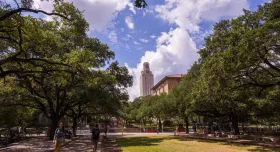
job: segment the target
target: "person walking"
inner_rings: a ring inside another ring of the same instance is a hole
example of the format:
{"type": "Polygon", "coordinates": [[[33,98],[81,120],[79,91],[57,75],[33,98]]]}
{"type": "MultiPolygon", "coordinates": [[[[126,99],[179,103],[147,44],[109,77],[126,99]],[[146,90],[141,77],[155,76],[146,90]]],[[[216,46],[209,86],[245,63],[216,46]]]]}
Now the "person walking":
{"type": "Polygon", "coordinates": [[[65,136],[64,127],[62,121],[61,123],[60,121],[59,126],[55,131],[54,140],[53,138],[54,148],[54,152],[60,152],[60,150],[62,146],[65,141],[65,136]]]}
{"type": "Polygon", "coordinates": [[[20,134],[22,129],[20,125],[18,128],[19,135],[20,134]]]}
{"type": "Polygon", "coordinates": [[[105,137],[107,137],[108,127],[108,125],[105,125],[104,131],[105,137]]]}
{"type": "Polygon", "coordinates": [[[157,126],[157,134],[159,134],[159,130],[160,130],[159,126],[157,126]]]}
{"type": "Polygon", "coordinates": [[[177,135],[179,135],[178,132],[179,126],[176,126],[175,133],[174,132],[175,137],[177,135]]]}
{"type": "Polygon", "coordinates": [[[23,136],[26,137],[27,130],[25,125],[23,128],[23,136]]]}
{"type": "Polygon", "coordinates": [[[196,124],[194,124],[193,127],[193,132],[196,133],[196,124]]]}
{"type": "Polygon", "coordinates": [[[92,129],[92,134],[91,139],[93,146],[93,150],[96,151],[98,142],[99,140],[100,132],[100,130],[97,123],[95,127],[95,128],[92,129]]]}
{"type": "Polygon", "coordinates": [[[208,131],[208,130],[205,126],[203,132],[204,133],[204,137],[207,137],[208,131]]]}

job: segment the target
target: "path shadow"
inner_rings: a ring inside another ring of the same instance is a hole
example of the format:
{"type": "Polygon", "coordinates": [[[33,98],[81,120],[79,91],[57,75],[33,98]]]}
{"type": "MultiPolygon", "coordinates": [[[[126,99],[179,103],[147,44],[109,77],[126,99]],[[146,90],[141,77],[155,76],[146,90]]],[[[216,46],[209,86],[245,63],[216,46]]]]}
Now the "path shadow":
{"type": "Polygon", "coordinates": [[[91,151],[91,152],[93,151],[93,147],[89,137],[91,136],[80,136],[79,138],[72,142],[71,142],[68,144],[62,147],[61,152],[84,152],[91,151]]]}
{"type": "Polygon", "coordinates": [[[53,146],[52,141],[51,141],[44,137],[29,137],[31,138],[26,138],[26,139],[16,143],[13,143],[9,145],[3,149],[0,149],[1,152],[3,151],[4,152],[48,152],[53,151],[52,149],[53,146]]]}
{"type": "Polygon", "coordinates": [[[103,146],[102,151],[107,152],[122,152],[122,151],[119,145],[115,142],[109,138],[105,138],[103,142],[103,146]]]}

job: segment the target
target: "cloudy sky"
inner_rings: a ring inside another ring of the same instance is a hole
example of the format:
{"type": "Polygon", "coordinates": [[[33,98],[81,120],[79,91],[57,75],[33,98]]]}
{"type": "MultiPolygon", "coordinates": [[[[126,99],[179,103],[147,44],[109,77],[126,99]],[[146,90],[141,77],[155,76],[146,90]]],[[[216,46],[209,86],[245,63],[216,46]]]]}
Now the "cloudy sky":
{"type": "MultiPolygon", "coordinates": [[[[242,14],[242,9],[256,10],[258,6],[269,0],[146,0],[149,6],[144,9],[138,9],[134,7],[133,0],[65,0],[73,2],[76,7],[84,11],[84,15],[90,26],[89,36],[98,38],[104,43],[108,44],[112,50],[116,52],[116,59],[123,65],[127,66],[130,72],[134,77],[134,86],[128,89],[131,101],[140,94],[139,87],[140,72],[144,62],[149,62],[155,77],[155,84],[166,75],[186,73],[194,61],[199,58],[197,52],[203,45],[203,38],[211,33],[214,23],[223,19],[233,18],[242,14]]],[[[35,7],[51,11],[52,9],[52,4],[48,2],[41,2],[41,0],[35,0],[35,7]]]]}

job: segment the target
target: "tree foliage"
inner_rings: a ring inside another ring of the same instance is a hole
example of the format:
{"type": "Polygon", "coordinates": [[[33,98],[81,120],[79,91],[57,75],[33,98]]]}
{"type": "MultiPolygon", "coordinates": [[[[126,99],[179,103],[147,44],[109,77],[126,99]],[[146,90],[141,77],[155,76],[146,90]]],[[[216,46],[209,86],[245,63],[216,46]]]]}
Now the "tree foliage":
{"type": "Polygon", "coordinates": [[[120,100],[128,100],[126,88],[132,85],[132,77],[125,66],[120,66],[117,61],[112,62],[115,55],[106,44],[101,43],[97,38],[91,38],[87,36],[88,28],[88,24],[84,18],[82,13],[71,3],[60,1],[55,1],[53,13],[48,13],[41,10],[33,10],[31,7],[33,1],[22,1],[22,6],[18,6],[14,8],[1,2],[0,31],[0,41],[1,45],[0,58],[0,78],[4,78],[3,85],[5,89],[1,89],[0,93],[5,95],[0,98],[1,104],[5,106],[22,106],[37,109],[44,113],[45,116],[51,120],[51,138],[57,125],[59,120],[66,115],[70,116],[77,119],[84,115],[95,114],[99,112],[117,114],[117,111],[120,106],[120,100]],[[42,13],[48,15],[54,15],[53,21],[48,21],[30,16],[24,16],[22,12],[42,13]],[[102,70],[100,69],[108,65],[108,69],[102,70]]]}
{"type": "Polygon", "coordinates": [[[171,91],[167,98],[169,102],[163,102],[165,100],[159,96],[149,97],[142,97],[140,109],[137,105],[135,110],[143,119],[143,116],[150,117],[162,117],[167,114],[173,117],[179,116],[185,120],[187,125],[189,116],[194,114],[211,118],[216,121],[225,122],[231,122],[235,134],[239,134],[238,122],[255,122],[256,119],[261,119],[265,121],[275,121],[279,123],[279,104],[280,66],[279,61],[280,39],[280,18],[279,14],[280,6],[280,0],[272,0],[271,3],[266,3],[258,7],[258,11],[253,12],[244,9],[244,14],[236,18],[227,20],[223,20],[215,24],[213,29],[213,33],[205,38],[204,48],[199,51],[200,57],[197,63],[194,63],[192,67],[183,78],[180,84],[171,91]]]}

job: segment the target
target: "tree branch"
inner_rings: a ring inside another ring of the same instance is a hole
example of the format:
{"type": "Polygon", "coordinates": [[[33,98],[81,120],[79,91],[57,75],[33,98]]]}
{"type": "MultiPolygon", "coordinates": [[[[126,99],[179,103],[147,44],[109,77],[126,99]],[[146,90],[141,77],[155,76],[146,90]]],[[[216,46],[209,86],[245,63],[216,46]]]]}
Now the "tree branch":
{"type": "Polygon", "coordinates": [[[29,8],[17,8],[19,9],[15,9],[10,11],[6,13],[1,16],[0,17],[0,21],[2,21],[10,17],[15,14],[22,12],[27,12],[38,13],[42,13],[46,15],[52,16],[53,15],[58,16],[67,20],[69,20],[69,18],[61,14],[57,13],[49,13],[42,10],[33,9],[29,8]]]}
{"type": "Polygon", "coordinates": [[[276,71],[280,73],[280,69],[272,64],[266,59],[264,59],[264,63],[265,63],[270,67],[276,71]]]}

